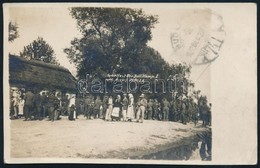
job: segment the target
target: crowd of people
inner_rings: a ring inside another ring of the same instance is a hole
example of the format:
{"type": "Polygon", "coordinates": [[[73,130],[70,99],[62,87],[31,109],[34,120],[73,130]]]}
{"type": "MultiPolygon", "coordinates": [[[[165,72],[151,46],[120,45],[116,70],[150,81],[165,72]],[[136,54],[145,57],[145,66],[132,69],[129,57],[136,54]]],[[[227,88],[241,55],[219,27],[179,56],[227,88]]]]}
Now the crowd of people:
{"type": "Polygon", "coordinates": [[[104,95],[101,100],[101,95],[94,96],[90,94],[81,99],[76,103],[76,94],[66,94],[66,96],[61,96],[54,90],[47,92],[38,91],[27,89],[26,91],[12,90],[11,96],[10,107],[11,107],[10,114],[10,119],[16,119],[24,117],[24,121],[33,120],[42,120],[47,118],[51,121],[59,120],[63,116],[67,116],[70,121],[77,119],[78,115],[83,115],[87,119],[102,119],[106,121],[121,121],[130,122],[134,121],[142,123],[145,120],[154,120],[180,122],[186,125],[188,122],[192,122],[196,125],[200,119],[203,126],[211,125],[211,102],[208,106],[206,99],[197,103],[190,101],[186,98],[180,98],[169,100],[164,98],[160,101],[156,99],[147,99],[145,95],[141,94],[136,101],[132,93],[113,96],[111,95],[104,95]]]}

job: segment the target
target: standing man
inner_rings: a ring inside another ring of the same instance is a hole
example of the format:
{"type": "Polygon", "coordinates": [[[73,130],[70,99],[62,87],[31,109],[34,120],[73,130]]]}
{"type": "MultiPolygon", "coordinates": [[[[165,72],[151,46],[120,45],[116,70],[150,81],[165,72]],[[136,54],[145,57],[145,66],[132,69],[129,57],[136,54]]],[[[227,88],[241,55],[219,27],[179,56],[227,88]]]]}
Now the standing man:
{"type": "Polygon", "coordinates": [[[158,118],[158,110],[159,104],[156,98],[153,103],[153,120],[159,119],[158,118]]]}
{"type": "Polygon", "coordinates": [[[184,98],[181,105],[181,121],[185,126],[186,124],[186,114],[187,108],[186,103],[186,99],[184,98]]]}
{"type": "Polygon", "coordinates": [[[164,121],[168,121],[169,113],[169,108],[170,104],[165,97],[162,103],[163,107],[163,119],[164,121]]]}
{"type": "Polygon", "coordinates": [[[25,102],[24,106],[25,112],[25,121],[30,120],[31,120],[31,116],[34,102],[34,95],[31,91],[30,88],[26,93],[24,98],[25,102]]]}
{"type": "Polygon", "coordinates": [[[152,99],[149,99],[149,101],[147,105],[147,119],[150,120],[152,119],[153,106],[153,102],[152,99]]]}
{"type": "Polygon", "coordinates": [[[18,118],[19,108],[18,109],[19,101],[19,97],[20,95],[18,89],[14,89],[13,96],[13,102],[14,116],[13,114],[14,119],[17,119],[18,118]]]}
{"type": "Polygon", "coordinates": [[[23,115],[24,117],[24,95],[21,95],[21,96],[19,100],[19,106],[18,104],[19,110],[18,116],[20,119],[23,115]]]}
{"type": "Polygon", "coordinates": [[[111,94],[108,99],[108,108],[106,112],[106,116],[105,119],[106,121],[110,121],[111,120],[111,116],[113,108],[113,99],[111,94]]]}
{"type": "Polygon", "coordinates": [[[89,116],[89,107],[91,103],[90,104],[90,99],[89,95],[87,95],[85,100],[84,103],[84,118],[85,116],[87,120],[89,116]]]}
{"type": "Polygon", "coordinates": [[[203,122],[202,125],[205,126],[207,125],[207,117],[208,109],[206,101],[205,100],[201,103],[200,108],[201,117],[203,122]]]}
{"type": "Polygon", "coordinates": [[[211,111],[212,105],[213,104],[209,103],[209,107],[207,111],[208,112],[207,115],[207,123],[210,127],[211,125],[211,111]]]}
{"type": "Polygon", "coordinates": [[[48,100],[48,98],[45,92],[43,92],[42,95],[41,99],[42,97],[42,112],[43,112],[41,117],[43,120],[46,116],[46,113],[48,109],[47,110],[48,106],[47,108],[48,100]]]}
{"type": "Polygon", "coordinates": [[[137,121],[138,123],[141,119],[141,123],[143,123],[145,111],[147,106],[147,101],[144,97],[144,94],[141,94],[140,99],[140,105],[137,115],[137,121]]]}
{"type": "Polygon", "coordinates": [[[172,116],[171,120],[173,121],[176,121],[176,106],[175,99],[173,99],[171,103],[171,118],[172,116]]]}
{"type": "Polygon", "coordinates": [[[55,116],[55,107],[58,105],[59,101],[57,97],[55,95],[55,90],[53,90],[50,94],[48,98],[48,109],[50,121],[52,121],[53,123],[55,116]]]}
{"type": "Polygon", "coordinates": [[[108,108],[108,97],[106,94],[103,99],[102,105],[102,109],[103,113],[102,111],[103,119],[107,118],[104,116],[106,116],[106,112],[108,108]]]}
{"type": "Polygon", "coordinates": [[[102,104],[101,99],[100,101],[100,96],[97,96],[94,104],[94,110],[93,108],[94,112],[94,116],[93,116],[95,120],[97,117],[97,115],[99,119],[101,117],[100,114],[100,108],[102,104]]]}
{"type": "Polygon", "coordinates": [[[41,116],[42,104],[42,97],[39,91],[36,95],[35,93],[35,113],[36,111],[35,115],[35,119],[37,120],[41,120],[41,116]]]}
{"type": "Polygon", "coordinates": [[[129,103],[127,98],[127,94],[123,94],[123,98],[124,96],[122,103],[122,113],[123,121],[127,121],[127,116],[126,118],[127,113],[128,103],[129,103]]]}

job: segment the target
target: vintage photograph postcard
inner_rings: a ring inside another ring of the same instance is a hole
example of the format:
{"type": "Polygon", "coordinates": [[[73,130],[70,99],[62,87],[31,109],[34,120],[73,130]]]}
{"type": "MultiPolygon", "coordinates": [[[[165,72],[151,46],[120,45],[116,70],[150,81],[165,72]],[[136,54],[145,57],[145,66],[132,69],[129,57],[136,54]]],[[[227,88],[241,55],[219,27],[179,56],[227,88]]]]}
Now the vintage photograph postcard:
{"type": "Polygon", "coordinates": [[[256,4],[250,3],[122,3],[4,3],[3,7],[4,23],[4,55],[4,80],[4,163],[82,163],[123,164],[196,164],[200,165],[223,164],[257,164],[257,35],[256,4]]]}

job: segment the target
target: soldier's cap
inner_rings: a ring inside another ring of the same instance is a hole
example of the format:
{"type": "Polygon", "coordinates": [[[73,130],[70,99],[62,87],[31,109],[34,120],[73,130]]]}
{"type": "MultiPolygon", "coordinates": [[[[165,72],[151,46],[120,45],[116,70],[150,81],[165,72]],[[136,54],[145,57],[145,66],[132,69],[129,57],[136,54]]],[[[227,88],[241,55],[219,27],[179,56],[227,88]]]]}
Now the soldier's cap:
{"type": "Polygon", "coordinates": [[[132,98],[133,96],[130,92],[128,95],[129,98],[132,98]]]}
{"type": "Polygon", "coordinates": [[[144,94],[141,94],[140,97],[144,97],[144,94]]]}

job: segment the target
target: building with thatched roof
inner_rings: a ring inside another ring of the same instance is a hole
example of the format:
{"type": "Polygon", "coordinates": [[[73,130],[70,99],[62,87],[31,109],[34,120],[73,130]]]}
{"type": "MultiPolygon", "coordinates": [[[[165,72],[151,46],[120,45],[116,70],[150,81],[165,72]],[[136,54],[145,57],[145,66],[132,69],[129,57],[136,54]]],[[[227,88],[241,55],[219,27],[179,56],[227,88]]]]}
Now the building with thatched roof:
{"type": "Polygon", "coordinates": [[[75,93],[77,89],[77,84],[76,80],[72,75],[69,70],[63,67],[56,65],[46,63],[41,61],[31,60],[27,60],[21,57],[10,55],[9,58],[9,82],[11,87],[26,88],[38,89],[43,90],[48,90],[55,89],[59,90],[63,92],[75,93]]]}

